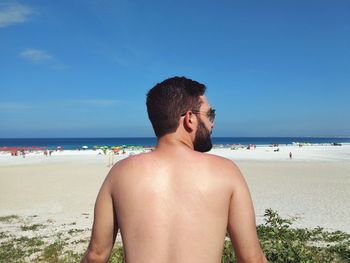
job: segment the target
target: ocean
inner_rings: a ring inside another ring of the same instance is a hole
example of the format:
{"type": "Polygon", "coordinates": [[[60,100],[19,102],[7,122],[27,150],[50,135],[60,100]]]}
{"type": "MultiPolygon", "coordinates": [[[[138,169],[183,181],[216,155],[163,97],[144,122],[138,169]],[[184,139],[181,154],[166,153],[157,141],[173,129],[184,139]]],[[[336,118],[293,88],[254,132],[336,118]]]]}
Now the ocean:
{"type": "MultiPolygon", "coordinates": [[[[59,146],[65,149],[79,149],[83,146],[88,146],[88,148],[92,148],[94,146],[109,146],[107,147],[124,145],[129,146],[156,146],[156,137],[137,137],[133,138],[125,137],[123,138],[0,138],[0,147],[44,147],[50,149],[55,149],[59,146]]],[[[240,144],[245,145],[252,144],[259,145],[282,144],[291,144],[294,142],[299,142],[316,144],[331,143],[350,143],[350,137],[344,138],[337,137],[333,138],[319,137],[213,137],[212,140],[214,145],[227,145],[240,144]]]]}

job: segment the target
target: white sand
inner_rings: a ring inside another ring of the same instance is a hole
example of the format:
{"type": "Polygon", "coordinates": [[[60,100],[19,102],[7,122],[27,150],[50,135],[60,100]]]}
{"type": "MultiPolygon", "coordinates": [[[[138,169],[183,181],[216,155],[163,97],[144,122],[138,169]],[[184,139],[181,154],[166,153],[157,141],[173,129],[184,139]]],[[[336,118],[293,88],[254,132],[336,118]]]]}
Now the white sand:
{"type": "Polygon", "coordinates": [[[305,227],[315,227],[320,226],[332,230],[341,230],[350,233],[350,162],[341,161],[337,162],[333,160],[330,162],[320,161],[306,162],[256,162],[236,161],[239,166],[247,181],[250,188],[256,212],[258,223],[263,223],[262,217],[266,208],[271,208],[278,211],[281,216],[299,216],[296,226],[305,227]]]}
{"type": "Polygon", "coordinates": [[[287,146],[272,147],[266,146],[257,146],[256,149],[248,150],[245,148],[240,148],[236,150],[224,149],[214,149],[210,152],[227,158],[237,160],[244,160],[267,161],[289,161],[289,153],[292,152],[293,160],[294,161],[346,161],[350,162],[350,144],[340,146],[323,146],[319,145],[305,146],[301,146],[303,147],[289,145],[287,146]],[[275,152],[278,148],[279,152],[275,152]]]}
{"type": "MultiPolygon", "coordinates": [[[[274,152],[275,147],[258,147],[254,150],[241,149],[233,150],[224,148],[220,149],[213,149],[211,153],[223,156],[234,160],[239,166],[249,185],[253,199],[257,217],[257,223],[261,223],[265,208],[271,208],[278,211],[283,216],[300,216],[296,226],[311,227],[321,226],[331,230],[341,230],[350,233],[350,144],[341,146],[279,146],[279,152],[274,152]],[[288,153],[293,152],[293,159],[289,159],[288,153]]],[[[55,152],[50,156],[45,156],[41,153],[31,153],[24,158],[20,156],[15,157],[8,154],[0,154],[0,216],[17,215],[22,218],[14,222],[0,222],[0,231],[8,231],[17,235],[24,235],[19,229],[22,224],[44,223],[48,226],[36,232],[26,231],[25,235],[46,235],[58,233],[70,229],[86,229],[91,228],[93,217],[93,208],[96,196],[101,185],[110,168],[109,165],[127,156],[107,156],[91,150],[86,151],[71,151],[55,152]]],[[[76,238],[86,238],[91,234],[86,231],[76,238]]]]}

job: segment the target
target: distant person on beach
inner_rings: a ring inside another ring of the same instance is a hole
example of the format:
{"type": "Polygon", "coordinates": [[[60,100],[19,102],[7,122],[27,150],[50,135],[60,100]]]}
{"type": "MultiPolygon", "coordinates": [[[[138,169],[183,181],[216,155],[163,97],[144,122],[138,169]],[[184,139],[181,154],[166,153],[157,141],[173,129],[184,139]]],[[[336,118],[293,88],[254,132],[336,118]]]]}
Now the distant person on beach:
{"type": "Polygon", "coordinates": [[[292,152],[289,153],[289,158],[292,159],[292,152]]]}
{"type": "Polygon", "coordinates": [[[203,154],[212,148],[211,136],[215,114],[204,94],[206,86],[184,77],[173,77],[158,84],[147,93],[147,105],[148,115],[158,140],[155,151],[132,156],[120,161],[111,169],[102,186],[96,200],[91,240],[82,262],[107,262],[111,252],[119,228],[120,229],[123,243],[125,262],[130,263],[148,262],[157,263],[181,263],[185,262],[196,263],[206,263],[221,262],[225,236],[228,230],[238,262],[267,262],[257,238],[255,215],[250,194],[246,183],[237,166],[230,160],[210,154],[203,154]]]}

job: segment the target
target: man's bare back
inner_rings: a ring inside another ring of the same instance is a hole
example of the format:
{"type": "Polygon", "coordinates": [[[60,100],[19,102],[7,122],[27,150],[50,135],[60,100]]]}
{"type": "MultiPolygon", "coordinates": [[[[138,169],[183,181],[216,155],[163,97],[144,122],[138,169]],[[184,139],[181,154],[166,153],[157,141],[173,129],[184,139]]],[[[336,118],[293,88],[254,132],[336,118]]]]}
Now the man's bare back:
{"type": "Polygon", "coordinates": [[[229,204],[232,193],[232,181],[229,174],[225,174],[225,169],[220,168],[220,163],[225,162],[217,157],[201,154],[183,149],[169,155],[156,151],[151,153],[133,157],[118,165],[111,173],[112,194],[115,206],[118,213],[118,223],[122,230],[123,242],[128,262],[141,262],[148,257],[153,262],[198,262],[205,263],[220,262],[226,230],[229,204]]]}
{"type": "MultiPolygon", "coordinates": [[[[230,231],[232,239],[238,244],[251,243],[249,232],[256,232],[254,214],[248,190],[238,168],[229,160],[213,155],[199,153],[183,148],[172,151],[159,149],[153,152],[130,157],[116,164],[111,170],[99,194],[100,202],[105,204],[110,200],[117,214],[115,220],[121,230],[126,262],[189,262],[212,263],[221,261],[223,247],[226,231],[230,231]],[[252,222],[246,222],[247,218],[251,218],[252,222]]],[[[259,252],[258,240],[254,241],[256,248],[252,247],[246,248],[253,253],[259,252]]]]}
{"type": "MultiPolygon", "coordinates": [[[[232,161],[217,156],[201,153],[211,149],[210,133],[216,112],[210,106],[205,96],[199,96],[200,108],[187,110],[185,114],[178,114],[178,127],[175,131],[158,137],[158,144],[155,151],[130,157],[117,163],[111,170],[101,188],[96,201],[91,241],[82,262],[106,262],[110,255],[118,229],[120,229],[123,243],[126,262],[131,263],[197,263],[220,263],[226,234],[229,232],[238,262],[266,262],[257,238],[254,210],[248,188],[239,170],[232,161]],[[202,119],[200,114],[204,114],[208,118],[202,119]]],[[[188,79],[174,79],[174,85],[181,81],[188,82],[188,79]]]]}

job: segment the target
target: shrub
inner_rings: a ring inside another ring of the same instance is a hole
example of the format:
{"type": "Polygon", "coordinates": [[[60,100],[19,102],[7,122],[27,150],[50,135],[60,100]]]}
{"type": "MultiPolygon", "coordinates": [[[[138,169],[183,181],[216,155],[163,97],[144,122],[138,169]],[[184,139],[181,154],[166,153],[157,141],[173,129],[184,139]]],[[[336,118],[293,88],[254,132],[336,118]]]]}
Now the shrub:
{"type": "MultiPolygon", "coordinates": [[[[271,209],[267,209],[264,216],[265,220],[264,224],[257,226],[257,231],[262,248],[269,262],[297,263],[310,262],[337,262],[339,263],[350,262],[350,234],[339,231],[329,232],[320,227],[314,229],[294,228],[292,226],[295,218],[289,219],[283,218],[275,211],[271,209]]],[[[30,257],[32,262],[36,262],[75,263],[80,261],[82,255],[70,250],[64,250],[67,243],[63,240],[61,235],[58,235],[55,242],[48,245],[45,241],[43,237],[37,237],[29,238],[24,236],[19,238],[11,236],[4,232],[0,232],[0,262],[26,262],[30,257]]],[[[236,259],[234,253],[231,242],[227,240],[224,243],[223,253],[221,263],[235,263],[236,259]]],[[[108,263],[123,263],[124,258],[123,249],[120,244],[116,244],[108,263]]],[[[32,225],[30,231],[40,226],[32,225]]],[[[80,231],[72,230],[70,234],[80,231]]],[[[78,241],[73,242],[75,245],[78,241]]]]}
{"type": "Polygon", "coordinates": [[[279,216],[276,211],[268,208],[265,212],[265,224],[257,227],[260,243],[269,262],[283,262],[287,263],[298,262],[350,262],[350,235],[340,231],[332,232],[328,232],[319,227],[313,230],[303,229],[295,229],[291,227],[292,223],[295,219],[285,219],[279,216]]]}

